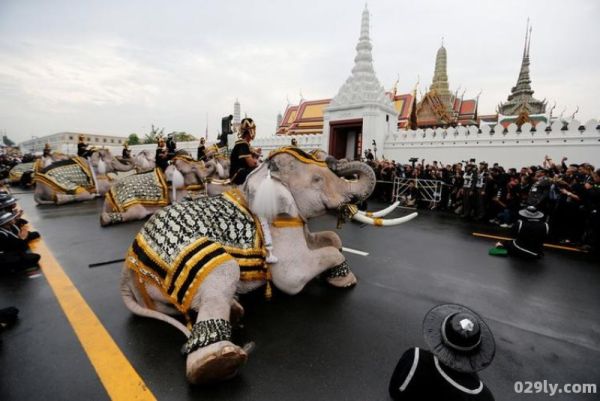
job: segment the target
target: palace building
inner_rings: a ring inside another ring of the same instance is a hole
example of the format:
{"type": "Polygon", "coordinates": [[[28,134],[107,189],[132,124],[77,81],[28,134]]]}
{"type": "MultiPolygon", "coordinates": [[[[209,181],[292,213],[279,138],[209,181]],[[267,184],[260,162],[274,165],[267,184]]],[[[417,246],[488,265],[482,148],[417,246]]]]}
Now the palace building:
{"type": "MultiPolygon", "coordinates": [[[[447,60],[447,53],[443,44],[438,51],[436,57],[434,77],[429,90],[417,103],[416,89],[411,93],[397,94],[395,86],[390,92],[385,92],[386,96],[390,99],[398,115],[397,125],[398,129],[409,129],[478,124],[477,107],[478,99],[464,99],[450,92],[446,68],[447,60]]],[[[323,132],[323,116],[332,99],[321,99],[319,100],[303,100],[297,105],[288,105],[277,127],[276,135],[319,134],[323,132]]]]}

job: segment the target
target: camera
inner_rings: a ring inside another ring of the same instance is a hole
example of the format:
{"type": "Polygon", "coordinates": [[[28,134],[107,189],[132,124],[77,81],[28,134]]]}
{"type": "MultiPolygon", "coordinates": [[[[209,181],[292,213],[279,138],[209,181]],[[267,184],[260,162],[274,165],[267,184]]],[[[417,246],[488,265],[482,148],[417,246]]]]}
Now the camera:
{"type": "Polygon", "coordinates": [[[415,163],[418,162],[419,159],[415,157],[413,157],[409,159],[410,164],[411,163],[415,163]]]}

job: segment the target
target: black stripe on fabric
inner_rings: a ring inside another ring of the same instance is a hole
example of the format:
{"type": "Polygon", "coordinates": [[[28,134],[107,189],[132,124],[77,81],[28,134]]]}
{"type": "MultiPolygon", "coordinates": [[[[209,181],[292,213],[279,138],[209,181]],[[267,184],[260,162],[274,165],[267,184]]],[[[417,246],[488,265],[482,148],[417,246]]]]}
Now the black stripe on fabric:
{"type": "Polygon", "coordinates": [[[258,251],[255,252],[257,253],[243,255],[245,254],[240,254],[234,251],[230,251],[229,254],[235,258],[238,259],[257,259],[259,258],[264,259],[262,252],[258,251]]]}
{"type": "Polygon", "coordinates": [[[264,271],[267,269],[265,269],[261,266],[239,266],[241,272],[249,272],[260,271],[264,271]]]}
{"type": "Polygon", "coordinates": [[[175,266],[175,271],[173,275],[167,292],[170,293],[174,290],[175,283],[181,272],[185,266],[188,261],[197,253],[201,251],[212,244],[214,243],[210,241],[205,241],[198,246],[194,249],[188,252],[184,258],[180,262],[178,266],[175,266]]]}
{"type": "Polygon", "coordinates": [[[166,277],[166,272],[146,254],[142,247],[138,243],[136,238],[133,243],[132,247],[134,252],[141,263],[150,268],[159,276],[163,279],[166,277]]]}
{"type": "Polygon", "coordinates": [[[180,304],[183,303],[183,299],[187,291],[187,290],[194,280],[199,271],[208,263],[215,258],[221,255],[226,253],[223,248],[219,248],[207,254],[190,269],[189,273],[185,281],[180,288],[177,294],[177,300],[180,304]]]}

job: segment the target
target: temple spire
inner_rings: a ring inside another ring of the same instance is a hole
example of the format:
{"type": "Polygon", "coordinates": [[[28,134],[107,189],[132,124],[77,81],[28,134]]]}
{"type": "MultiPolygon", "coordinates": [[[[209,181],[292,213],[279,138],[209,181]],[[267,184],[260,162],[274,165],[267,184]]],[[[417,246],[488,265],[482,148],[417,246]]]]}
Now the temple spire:
{"type": "Polygon", "coordinates": [[[525,37],[522,60],[519,74],[516,85],[511,88],[511,92],[508,97],[508,101],[500,105],[498,110],[500,114],[511,116],[519,115],[523,109],[527,109],[529,114],[540,114],[545,113],[546,106],[546,102],[533,98],[533,91],[531,86],[530,69],[530,51],[532,27],[528,17],[525,32],[525,37]]]}
{"type": "Polygon", "coordinates": [[[448,79],[447,72],[447,53],[445,48],[443,45],[443,38],[442,41],[442,46],[438,50],[436,56],[435,68],[432,83],[430,87],[430,91],[435,91],[437,95],[442,96],[446,96],[450,95],[448,79]]]}
{"type": "Polygon", "coordinates": [[[365,3],[365,7],[362,13],[360,34],[358,43],[356,46],[356,55],[354,59],[355,63],[351,75],[342,86],[337,94],[332,100],[329,107],[337,107],[368,102],[371,103],[378,103],[388,108],[393,108],[392,102],[386,94],[384,89],[377,78],[373,66],[372,52],[372,47],[370,39],[370,19],[369,12],[365,3]]]}

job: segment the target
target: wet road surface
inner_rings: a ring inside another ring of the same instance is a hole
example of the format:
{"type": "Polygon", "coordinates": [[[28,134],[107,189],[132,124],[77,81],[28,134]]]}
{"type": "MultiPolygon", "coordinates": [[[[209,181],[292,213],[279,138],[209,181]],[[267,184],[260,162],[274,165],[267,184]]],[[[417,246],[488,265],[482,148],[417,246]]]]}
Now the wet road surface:
{"type": "MultiPolygon", "coordinates": [[[[88,269],[90,263],[122,258],[143,221],[101,229],[98,222],[101,200],[58,207],[35,206],[30,194],[19,194],[20,204],[65,272],[156,399],[163,400],[390,400],[387,391],[389,377],[400,355],[410,346],[425,346],[420,329],[425,312],[437,304],[451,302],[465,304],[480,313],[488,323],[496,339],[497,353],[492,365],[480,374],[498,400],[549,399],[546,394],[516,395],[513,382],[544,380],[553,383],[600,383],[600,265],[585,255],[561,251],[547,251],[545,259],[533,263],[486,255],[493,242],[473,237],[470,232],[482,229],[459,221],[453,216],[428,212],[401,226],[389,228],[367,227],[349,222],[339,232],[346,247],[370,253],[366,257],[346,252],[345,256],[360,282],[351,290],[333,289],[316,280],[300,294],[292,297],[276,292],[272,301],[265,301],[261,290],[241,300],[246,310],[243,326],[235,331],[236,342],[254,341],[256,345],[241,373],[231,381],[207,388],[189,386],[185,378],[185,359],[178,353],[185,337],[176,329],[161,322],[132,315],[122,303],[119,292],[120,263],[88,269]]],[[[20,309],[20,322],[0,335],[0,400],[105,400],[110,398],[44,276],[36,277],[0,277],[0,307],[14,305],[20,309]]],[[[312,230],[335,229],[335,217],[329,215],[311,223],[312,230]]],[[[560,395],[550,398],[556,400],[593,400],[600,395],[560,395]]]]}

